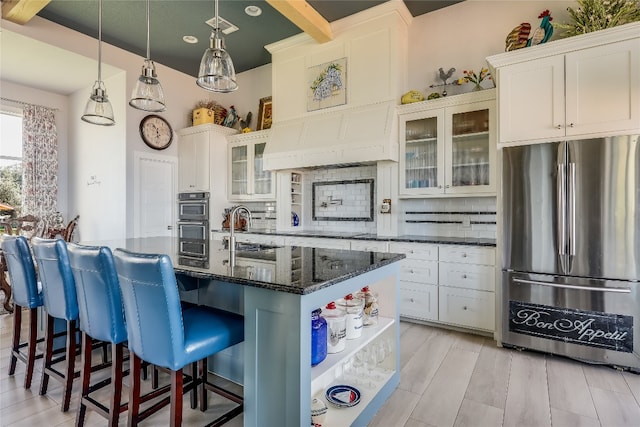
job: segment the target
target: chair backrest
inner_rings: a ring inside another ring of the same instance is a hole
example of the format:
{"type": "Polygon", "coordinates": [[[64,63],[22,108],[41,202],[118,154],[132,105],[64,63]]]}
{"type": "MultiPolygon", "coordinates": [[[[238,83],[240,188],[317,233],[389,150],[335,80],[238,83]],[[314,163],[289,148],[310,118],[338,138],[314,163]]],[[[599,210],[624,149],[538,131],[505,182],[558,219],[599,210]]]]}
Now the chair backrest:
{"type": "Polygon", "coordinates": [[[116,248],[114,257],[122,294],[128,337],[128,348],[145,361],[165,368],[176,369],[184,349],[184,330],[180,299],[173,266],[168,255],[156,255],[135,253],[116,248]]]}
{"type": "Polygon", "coordinates": [[[71,266],[74,276],[78,301],[80,329],[92,338],[116,344],[127,341],[127,334],[122,303],[122,298],[112,252],[108,247],[86,246],[70,243],[67,247],[71,266]]]}
{"type": "Polygon", "coordinates": [[[67,225],[63,233],[62,238],[67,242],[71,242],[73,237],[73,234],[77,225],[77,223],[79,219],[79,215],[78,215],[70,221],[67,225]]]}
{"type": "Polygon", "coordinates": [[[25,237],[29,240],[35,237],[42,237],[46,228],[46,223],[39,218],[31,214],[28,214],[21,217],[16,218],[10,221],[14,226],[16,234],[21,235],[25,237]]]}
{"type": "Polygon", "coordinates": [[[12,289],[12,295],[15,303],[22,307],[33,308],[38,307],[43,305],[42,295],[39,293],[37,279],[33,260],[27,239],[22,236],[3,236],[1,245],[3,254],[9,274],[9,278],[12,289]]]}
{"type": "Polygon", "coordinates": [[[50,316],[67,320],[78,320],[78,306],[74,279],[69,260],[66,243],[61,239],[46,239],[35,237],[31,241],[34,255],[38,268],[38,275],[40,279],[45,310],[50,316]]]}

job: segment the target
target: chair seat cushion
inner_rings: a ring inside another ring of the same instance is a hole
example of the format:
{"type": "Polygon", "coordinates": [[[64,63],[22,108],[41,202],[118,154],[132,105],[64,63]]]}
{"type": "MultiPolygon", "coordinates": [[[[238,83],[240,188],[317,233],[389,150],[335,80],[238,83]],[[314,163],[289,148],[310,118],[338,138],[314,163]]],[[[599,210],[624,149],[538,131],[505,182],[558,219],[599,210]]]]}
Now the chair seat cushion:
{"type": "Polygon", "coordinates": [[[244,337],[244,318],[238,314],[210,308],[198,307],[192,307],[183,311],[184,338],[185,337],[184,359],[172,368],[179,369],[188,364],[202,359],[243,341],[244,337]]]}

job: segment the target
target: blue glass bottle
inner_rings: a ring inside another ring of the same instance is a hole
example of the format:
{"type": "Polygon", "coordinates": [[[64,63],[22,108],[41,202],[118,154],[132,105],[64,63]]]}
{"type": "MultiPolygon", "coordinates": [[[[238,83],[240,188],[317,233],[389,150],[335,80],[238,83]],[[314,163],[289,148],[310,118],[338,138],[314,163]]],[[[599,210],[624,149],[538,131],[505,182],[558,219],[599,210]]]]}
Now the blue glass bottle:
{"type": "Polygon", "coordinates": [[[327,324],[325,319],[321,315],[321,309],[317,309],[312,312],[312,318],[311,323],[312,329],[311,344],[312,342],[311,357],[311,362],[312,366],[316,366],[326,358],[327,354],[327,324]]]}

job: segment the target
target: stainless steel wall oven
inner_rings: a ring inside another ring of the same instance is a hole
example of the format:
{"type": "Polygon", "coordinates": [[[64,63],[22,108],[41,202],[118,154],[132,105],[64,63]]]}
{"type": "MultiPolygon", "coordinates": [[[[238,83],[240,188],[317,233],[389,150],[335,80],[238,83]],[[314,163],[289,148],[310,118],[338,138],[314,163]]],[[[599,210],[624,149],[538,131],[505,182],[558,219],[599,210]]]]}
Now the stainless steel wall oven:
{"type": "Polygon", "coordinates": [[[206,268],[208,263],[209,255],[209,192],[191,192],[178,194],[178,216],[179,220],[177,224],[178,231],[179,259],[180,264],[206,268]]]}

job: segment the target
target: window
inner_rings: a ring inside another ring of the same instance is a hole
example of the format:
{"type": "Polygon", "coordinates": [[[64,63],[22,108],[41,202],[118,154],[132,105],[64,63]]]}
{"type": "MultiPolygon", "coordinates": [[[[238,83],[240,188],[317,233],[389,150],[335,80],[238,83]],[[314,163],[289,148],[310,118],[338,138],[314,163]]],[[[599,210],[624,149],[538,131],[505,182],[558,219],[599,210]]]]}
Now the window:
{"type": "Polygon", "coordinates": [[[8,210],[6,205],[15,208],[15,215],[20,212],[22,201],[22,114],[20,109],[13,109],[6,107],[2,107],[0,114],[0,217],[12,213],[10,208],[8,210]]]}

